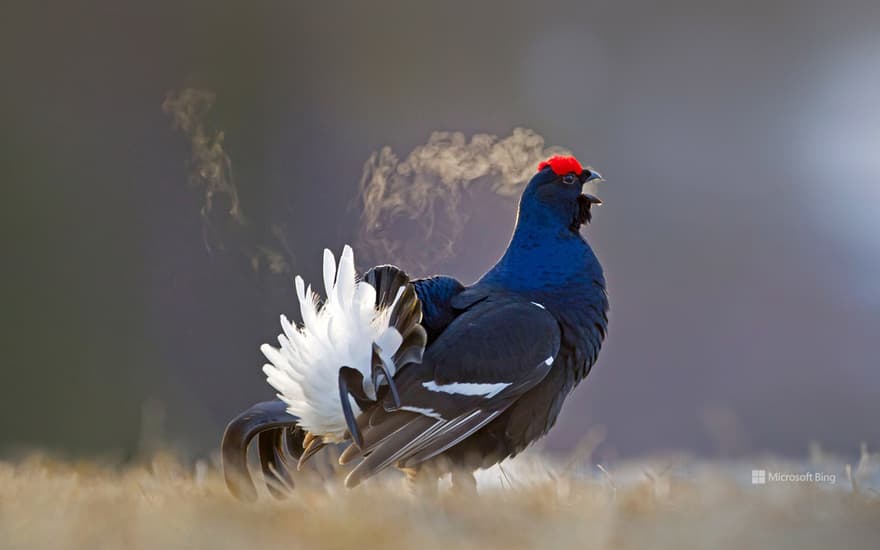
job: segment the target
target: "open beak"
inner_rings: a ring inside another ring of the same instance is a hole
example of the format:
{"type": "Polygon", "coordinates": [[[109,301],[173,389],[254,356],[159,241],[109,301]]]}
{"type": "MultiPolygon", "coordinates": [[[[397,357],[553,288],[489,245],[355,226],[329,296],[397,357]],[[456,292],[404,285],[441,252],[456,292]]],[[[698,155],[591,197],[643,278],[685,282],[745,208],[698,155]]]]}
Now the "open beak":
{"type": "MultiPolygon", "coordinates": [[[[594,170],[584,170],[581,175],[580,180],[583,185],[592,181],[605,181],[605,178],[598,172],[594,170]]],[[[581,195],[587,199],[590,204],[602,205],[602,200],[592,194],[584,193],[581,195]]]]}

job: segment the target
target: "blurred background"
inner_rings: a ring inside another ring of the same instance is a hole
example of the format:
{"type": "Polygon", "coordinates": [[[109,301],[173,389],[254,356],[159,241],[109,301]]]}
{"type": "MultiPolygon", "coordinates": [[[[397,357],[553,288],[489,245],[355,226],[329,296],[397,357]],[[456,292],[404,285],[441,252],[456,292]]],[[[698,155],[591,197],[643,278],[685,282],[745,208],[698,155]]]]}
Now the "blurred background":
{"type": "MultiPolygon", "coordinates": [[[[678,449],[713,457],[769,452],[798,457],[812,440],[835,452],[855,454],[861,441],[880,445],[880,209],[880,33],[880,4],[873,2],[675,1],[226,3],[213,1],[128,3],[87,1],[7,5],[0,26],[0,174],[4,188],[0,401],[0,457],[36,448],[68,456],[129,457],[162,445],[193,457],[216,450],[225,422],[252,403],[273,396],[261,372],[260,343],[274,341],[280,313],[296,314],[293,273],[319,282],[321,249],[359,240],[359,186],[365,160],[385,145],[404,156],[438,130],[506,136],[525,126],[601,170],[609,180],[598,192],[606,202],[585,232],[605,266],[612,306],[610,334],[596,369],[569,399],[545,447],[563,452],[574,447],[590,429],[605,429],[605,459],[678,449]],[[205,131],[229,156],[241,220],[226,220],[231,194],[220,193],[208,217],[190,138],[161,107],[170,93],[189,88],[210,91],[216,99],[204,116],[205,131]]],[[[517,203],[474,184],[460,205],[463,226],[452,255],[389,258],[415,274],[448,273],[470,283],[492,265],[506,245],[517,203]]],[[[415,233],[409,247],[433,252],[438,244],[415,233]]]]}

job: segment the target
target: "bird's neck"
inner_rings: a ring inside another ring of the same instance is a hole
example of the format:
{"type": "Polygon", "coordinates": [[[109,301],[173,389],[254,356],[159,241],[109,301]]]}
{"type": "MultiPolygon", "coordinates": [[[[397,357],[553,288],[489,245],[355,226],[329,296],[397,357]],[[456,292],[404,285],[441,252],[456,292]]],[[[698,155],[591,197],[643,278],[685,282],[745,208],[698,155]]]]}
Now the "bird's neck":
{"type": "Polygon", "coordinates": [[[572,231],[562,223],[550,212],[538,209],[526,210],[521,208],[518,214],[517,221],[511,240],[504,254],[492,269],[483,276],[478,283],[504,287],[510,290],[527,292],[569,286],[573,281],[581,278],[588,272],[601,269],[590,247],[580,234],[572,231]]]}

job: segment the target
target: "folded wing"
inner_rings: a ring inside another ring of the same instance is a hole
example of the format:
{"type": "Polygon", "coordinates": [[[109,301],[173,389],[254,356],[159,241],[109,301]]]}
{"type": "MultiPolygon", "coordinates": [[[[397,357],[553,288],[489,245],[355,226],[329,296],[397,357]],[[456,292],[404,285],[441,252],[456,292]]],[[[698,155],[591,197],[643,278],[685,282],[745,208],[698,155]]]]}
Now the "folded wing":
{"type": "Polygon", "coordinates": [[[421,364],[412,364],[395,377],[401,405],[398,409],[387,397],[382,405],[364,412],[358,419],[364,445],[348,447],[341,460],[350,460],[359,455],[364,457],[345,480],[349,488],[390,465],[413,466],[434,457],[460,442],[497,417],[522,395],[543,379],[552,367],[560,346],[560,328],[554,317],[543,308],[520,298],[508,296],[489,297],[471,306],[454,320],[427,350],[421,364]]]}

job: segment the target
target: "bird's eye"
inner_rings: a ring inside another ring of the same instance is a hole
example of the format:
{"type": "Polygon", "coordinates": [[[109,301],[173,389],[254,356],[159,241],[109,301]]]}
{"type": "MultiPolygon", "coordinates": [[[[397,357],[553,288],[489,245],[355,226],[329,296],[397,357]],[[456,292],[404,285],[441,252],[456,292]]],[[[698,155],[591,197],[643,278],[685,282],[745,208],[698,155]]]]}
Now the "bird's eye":
{"type": "Polygon", "coordinates": [[[573,174],[568,174],[562,177],[563,184],[564,183],[570,185],[571,185],[578,181],[578,178],[573,174]]]}

